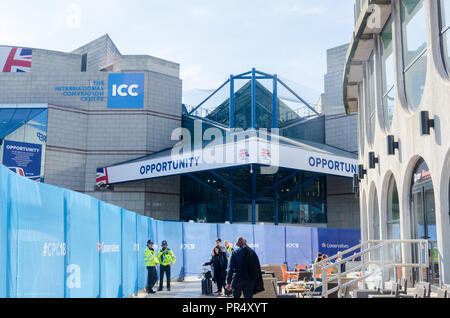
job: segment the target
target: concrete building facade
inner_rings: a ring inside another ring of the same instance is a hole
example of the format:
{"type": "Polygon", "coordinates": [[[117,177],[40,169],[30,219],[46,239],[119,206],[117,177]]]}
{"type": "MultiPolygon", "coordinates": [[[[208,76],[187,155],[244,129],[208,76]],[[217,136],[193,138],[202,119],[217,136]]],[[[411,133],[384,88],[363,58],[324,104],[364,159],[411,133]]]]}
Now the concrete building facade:
{"type": "Polygon", "coordinates": [[[342,100],[342,78],[345,64],[345,60],[348,44],[344,44],[327,50],[327,72],[324,77],[324,94],[322,102],[322,112],[327,115],[343,114],[345,111],[342,100]]]}
{"type": "MultiPolygon", "coordinates": [[[[446,1],[424,0],[411,1],[394,0],[390,1],[355,1],[355,31],[347,53],[344,77],[344,101],[347,113],[358,113],[359,147],[359,161],[362,169],[360,185],[361,223],[362,237],[364,241],[376,239],[430,239],[429,253],[432,264],[427,273],[427,279],[436,284],[450,284],[450,220],[449,216],[450,174],[450,132],[447,125],[450,121],[450,93],[448,39],[448,32],[450,20],[450,3],[446,1]]],[[[403,262],[414,261],[414,255],[402,253],[403,262]]]]}
{"type": "MultiPolygon", "coordinates": [[[[342,89],[343,85],[342,80],[346,59],[346,53],[348,48],[348,44],[344,44],[327,50],[327,72],[324,76],[324,92],[321,97],[321,108],[320,112],[324,114],[325,122],[325,144],[356,154],[358,153],[357,125],[357,118],[356,114],[346,114],[343,102],[342,89]]],[[[353,190],[352,180],[329,176],[327,178],[327,203],[329,208],[328,221],[330,227],[340,227],[345,226],[346,228],[359,229],[360,225],[359,212],[359,201],[353,190]]]]}
{"type": "Polygon", "coordinates": [[[89,194],[99,199],[151,217],[179,220],[179,177],[124,184],[116,186],[113,191],[96,188],[96,168],[144,156],[172,146],[170,138],[172,131],[181,125],[181,110],[182,82],[179,77],[179,64],[150,56],[138,55],[122,55],[107,34],[97,39],[70,53],[57,52],[32,48],[32,72],[0,72],[0,103],[3,109],[14,107],[26,109],[39,104],[48,110],[48,119],[45,136],[46,140],[45,167],[45,182],[54,185],[89,194]],[[111,93],[108,87],[109,74],[142,73],[144,77],[143,104],[141,108],[109,108],[107,95],[111,93]],[[86,91],[83,87],[98,87],[98,98],[81,97],[86,91]]]}

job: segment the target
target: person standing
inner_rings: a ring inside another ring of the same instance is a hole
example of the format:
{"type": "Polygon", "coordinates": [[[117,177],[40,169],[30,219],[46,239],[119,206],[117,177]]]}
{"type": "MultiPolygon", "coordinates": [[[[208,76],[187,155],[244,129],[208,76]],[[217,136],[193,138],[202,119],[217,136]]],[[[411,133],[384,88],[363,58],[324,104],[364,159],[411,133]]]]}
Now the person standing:
{"type": "Polygon", "coordinates": [[[231,255],[233,251],[233,245],[227,240],[225,240],[224,243],[226,250],[227,261],[229,262],[231,255]]]}
{"type": "Polygon", "coordinates": [[[227,276],[227,287],[228,291],[232,291],[233,298],[240,298],[243,292],[244,298],[252,298],[254,294],[264,291],[261,269],[258,257],[254,251],[249,247],[247,246],[246,241],[243,237],[239,237],[236,244],[238,248],[233,251],[230,259],[227,276]]]}
{"type": "Polygon", "coordinates": [[[219,238],[218,237],[215,241],[216,243],[216,247],[220,248],[221,251],[225,253],[226,253],[226,246],[222,246],[222,240],[219,238]]]}
{"type": "Polygon", "coordinates": [[[217,245],[213,249],[212,256],[210,261],[201,265],[204,266],[211,265],[213,272],[213,280],[216,284],[218,290],[214,293],[221,294],[223,288],[225,289],[226,272],[228,263],[227,260],[226,255],[224,251],[217,240],[216,241],[217,245]]]}
{"type": "Polygon", "coordinates": [[[315,258],[314,264],[316,264],[322,261],[323,259],[322,253],[319,252],[317,255],[316,260],[315,258]]]}
{"type": "Polygon", "coordinates": [[[144,261],[147,268],[148,273],[148,277],[146,289],[147,293],[154,293],[153,288],[157,280],[157,277],[156,266],[159,262],[157,257],[156,252],[153,248],[153,240],[148,240],[146,248],[144,252],[144,261]]]}
{"type": "MultiPolygon", "coordinates": [[[[342,261],[343,257],[342,253],[340,250],[338,253],[338,257],[336,258],[335,263],[337,263],[341,261],[342,261]]],[[[345,263],[341,263],[340,266],[340,271],[341,273],[345,273],[346,269],[346,267],[345,263]]],[[[337,268],[336,266],[336,270],[337,272],[337,268]]]]}
{"type": "Polygon", "coordinates": [[[164,240],[162,243],[162,249],[158,254],[158,260],[160,264],[160,283],[158,291],[162,291],[163,287],[163,282],[164,274],[166,274],[167,288],[168,291],[170,291],[171,269],[171,265],[175,264],[176,258],[173,252],[173,251],[168,248],[168,243],[164,240]]]}

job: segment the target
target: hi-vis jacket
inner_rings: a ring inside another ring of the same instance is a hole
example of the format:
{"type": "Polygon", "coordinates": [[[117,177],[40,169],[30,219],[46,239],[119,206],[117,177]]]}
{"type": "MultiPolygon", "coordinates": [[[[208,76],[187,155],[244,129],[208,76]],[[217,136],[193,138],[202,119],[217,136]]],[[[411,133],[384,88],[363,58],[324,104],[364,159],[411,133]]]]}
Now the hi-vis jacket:
{"type": "Polygon", "coordinates": [[[151,249],[147,246],[144,252],[144,258],[145,264],[147,267],[152,266],[156,266],[159,262],[158,258],[154,249],[151,249]]]}
{"type": "Polygon", "coordinates": [[[176,258],[173,252],[173,251],[168,248],[164,249],[166,250],[162,250],[158,252],[158,259],[161,265],[166,266],[170,264],[174,264],[176,260],[176,258]]]}
{"type": "Polygon", "coordinates": [[[229,246],[226,251],[227,260],[229,261],[232,253],[233,251],[233,247],[231,246],[229,246]]]}

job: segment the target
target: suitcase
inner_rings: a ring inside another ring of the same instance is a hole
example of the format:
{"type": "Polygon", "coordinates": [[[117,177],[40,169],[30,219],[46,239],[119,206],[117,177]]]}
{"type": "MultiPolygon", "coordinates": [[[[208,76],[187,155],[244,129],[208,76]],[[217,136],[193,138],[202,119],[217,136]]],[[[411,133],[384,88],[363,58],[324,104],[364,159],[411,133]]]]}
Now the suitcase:
{"type": "Polygon", "coordinates": [[[201,284],[202,282],[202,295],[212,295],[212,280],[209,278],[203,278],[201,284]]]}

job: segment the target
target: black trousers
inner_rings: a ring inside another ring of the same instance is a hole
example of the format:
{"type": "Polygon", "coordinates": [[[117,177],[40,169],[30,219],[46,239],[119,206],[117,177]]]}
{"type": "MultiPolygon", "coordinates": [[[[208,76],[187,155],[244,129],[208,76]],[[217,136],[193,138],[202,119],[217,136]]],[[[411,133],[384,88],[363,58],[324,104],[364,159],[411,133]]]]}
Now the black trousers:
{"type": "Polygon", "coordinates": [[[223,287],[225,290],[226,286],[226,271],[225,273],[221,273],[217,275],[214,277],[217,288],[217,291],[221,292],[223,287]]]}
{"type": "Polygon", "coordinates": [[[167,265],[168,266],[160,265],[160,282],[159,289],[162,289],[163,287],[163,283],[164,273],[166,274],[167,286],[167,288],[170,288],[171,270],[171,266],[167,265]]]}
{"type": "Polygon", "coordinates": [[[157,274],[156,267],[154,266],[147,266],[148,275],[147,286],[147,290],[150,291],[154,286],[157,280],[157,274]]]}
{"type": "Polygon", "coordinates": [[[253,289],[252,285],[250,281],[233,281],[232,284],[232,290],[233,298],[240,298],[243,292],[244,298],[253,298],[253,289]]]}

